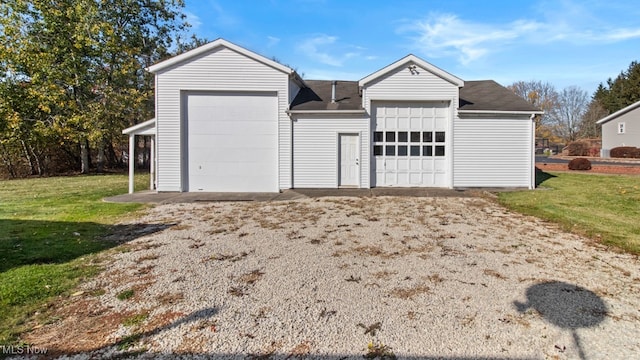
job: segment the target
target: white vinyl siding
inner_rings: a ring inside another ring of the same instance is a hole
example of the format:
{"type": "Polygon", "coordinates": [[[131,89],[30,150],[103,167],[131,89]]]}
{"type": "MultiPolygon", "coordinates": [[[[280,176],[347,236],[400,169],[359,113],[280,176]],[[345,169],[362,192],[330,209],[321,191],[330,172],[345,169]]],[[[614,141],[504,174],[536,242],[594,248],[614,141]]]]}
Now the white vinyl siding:
{"type": "Polygon", "coordinates": [[[623,146],[629,146],[640,147],[640,106],[628,112],[624,113],[602,125],[602,157],[609,157],[611,148],[623,146]],[[624,133],[620,133],[620,123],[624,124],[624,133]]]}
{"type": "Polygon", "coordinates": [[[380,100],[415,101],[428,101],[445,100],[457,105],[458,101],[458,87],[446,80],[418,66],[416,75],[412,75],[410,70],[405,66],[367,85],[363,92],[364,108],[370,111],[371,107],[371,101],[380,100]]]}
{"type": "Polygon", "coordinates": [[[289,118],[285,112],[288,106],[289,94],[289,75],[225,47],[220,47],[191,60],[160,71],[156,76],[156,109],[157,129],[158,191],[183,191],[186,185],[182,180],[183,158],[181,118],[185,115],[181,113],[181,91],[247,91],[252,92],[261,91],[276,92],[278,96],[278,137],[279,185],[281,189],[291,187],[290,178],[291,155],[290,150],[291,129],[289,118]]]}
{"type": "Polygon", "coordinates": [[[528,116],[492,117],[464,115],[454,121],[453,165],[454,187],[520,187],[529,188],[533,187],[532,173],[534,168],[532,151],[533,123],[528,116]]]}
{"type": "Polygon", "coordinates": [[[358,134],[360,138],[360,187],[369,189],[369,143],[369,117],[350,117],[335,115],[335,119],[310,115],[296,115],[293,121],[293,188],[338,188],[338,142],[340,133],[353,134],[358,134]]]}

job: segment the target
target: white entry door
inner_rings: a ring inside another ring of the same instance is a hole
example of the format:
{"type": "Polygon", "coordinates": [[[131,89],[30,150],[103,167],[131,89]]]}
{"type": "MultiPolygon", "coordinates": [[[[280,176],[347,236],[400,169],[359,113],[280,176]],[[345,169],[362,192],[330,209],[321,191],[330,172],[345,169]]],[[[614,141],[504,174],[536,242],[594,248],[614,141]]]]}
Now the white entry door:
{"type": "Polygon", "coordinates": [[[358,148],[359,136],[356,134],[340,134],[339,137],[339,186],[359,186],[359,173],[360,175],[359,165],[360,161],[358,148]]]}

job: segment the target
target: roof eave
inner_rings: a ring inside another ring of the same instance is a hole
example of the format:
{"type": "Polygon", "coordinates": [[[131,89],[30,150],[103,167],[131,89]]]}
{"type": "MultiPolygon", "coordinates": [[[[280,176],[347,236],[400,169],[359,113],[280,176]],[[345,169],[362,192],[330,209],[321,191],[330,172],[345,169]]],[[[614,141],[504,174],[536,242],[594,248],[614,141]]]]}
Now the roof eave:
{"type": "Polygon", "coordinates": [[[143,122],[122,130],[122,134],[129,135],[133,134],[138,135],[149,135],[149,133],[155,133],[156,119],[157,118],[153,118],[144,122],[143,122]],[[154,131],[148,131],[152,129],[154,131]]]}
{"type": "Polygon", "coordinates": [[[287,110],[286,113],[289,114],[293,115],[298,114],[366,114],[366,110],[362,109],[356,110],[343,110],[337,109],[339,110],[287,110]]]}
{"type": "Polygon", "coordinates": [[[457,113],[466,114],[506,114],[529,115],[543,115],[545,111],[535,111],[513,110],[514,111],[506,110],[465,110],[459,109],[457,113]]]}
{"type": "Polygon", "coordinates": [[[397,69],[409,63],[414,63],[428,71],[459,87],[463,87],[465,82],[461,79],[435,66],[412,54],[409,54],[403,58],[359,80],[358,84],[362,87],[371,82],[383,76],[388,73],[397,69]]]}
{"type": "Polygon", "coordinates": [[[221,38],[219,38],[211,42],[186,52],[145,68],[147,71],[155,74],[163,70],[191,59],[219,47],[225,47],[239,53],[265,64],[290,75],[296,71],[288,67],[242,47],[221,38]]]}
{"type": "Polygon", "coordinates": [[[640,107],[640,101],[638,101],[628,106],[609,115],[597,121],[596,124],[603,124],[618,117],[639,107],[640,107]]]}

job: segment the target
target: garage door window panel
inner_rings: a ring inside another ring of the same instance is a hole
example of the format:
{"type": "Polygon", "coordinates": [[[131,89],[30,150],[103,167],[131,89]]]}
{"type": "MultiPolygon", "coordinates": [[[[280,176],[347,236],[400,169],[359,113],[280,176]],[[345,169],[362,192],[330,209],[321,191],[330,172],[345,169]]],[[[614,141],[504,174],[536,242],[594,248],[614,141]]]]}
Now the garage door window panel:
{"type": "Polygon", "coordinates": [[[429,143],[433,142],[433,132],[423,132],[423,142],[429,143]]]}
{"type": "Polygon", "coordinates": [[[391,145],[387,145],[386,147],[385,145],[385,155],[390,156],[395,156],[395,146],[391,145]]]}
{"type": "Polygon", "coordinates": [[[395,142],[395,132],[386,132],[385,137],[386,142],[395,142]]]}

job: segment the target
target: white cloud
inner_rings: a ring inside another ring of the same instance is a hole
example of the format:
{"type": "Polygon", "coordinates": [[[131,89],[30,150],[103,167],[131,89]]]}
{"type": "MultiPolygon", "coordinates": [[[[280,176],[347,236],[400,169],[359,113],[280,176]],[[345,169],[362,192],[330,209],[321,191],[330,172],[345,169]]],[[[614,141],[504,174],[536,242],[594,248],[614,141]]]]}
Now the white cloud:
{"type": "Polygon", "coordinates": [[[272,36],[267,36],[267,41],[268,39],[267,46],[268,47],[272,47],[278,44],[281,40],[280,38],[272,36]]]}
{"type": "Polygon", "coordinates": [[[241,21],[233,15],[229,13],[216,1],[211,1],[210,5],[215,14],[215,21],[216,25],[224,27],[233,26],[237,25],[241,21]]]}
{"type": "Polygon", "coordinates": [[[640,28],[636,29],[628,29],[617,29],[597,35],[591,37],[595,40],[598,40],[606,42],[610,41],[615,42],[633,39],[640,38],[640,28]]]}
{"type": "Polygon", "coordinates": [[[319,62],[336,67],[342,66],[343,62],[342,60],[328,53],[325,49],[336,42],[337,38],[338,37],[325,35],[319,35],[305,40],[297,46],[299,50],[309,57],[319,62]]]}
{"type": "Polygon", "coordinates": [[[408,35],[417,51],[432,57],[455,57],[461,64],[466,65],[512,45],[527,45],[557,43],[566,43],[570,45],[586,45],[615,43],[640,38],[640,27],[617,27],[603,20],[595,21],[597,14],[589,13],[587,9],[569,1],[562,3],[561,7],[551,11],[547,9],[543,14],[544,20],[528,20],[520,19],[502,24],[464,20],[453,14],[430,14],[424,19],[413,21],[399,28],[399,33],[408,35]],[[592,21],[584,21],[585,16],[592,21]],[[584,14],[577,18],[575,14],[584,14]]]}
{"type": "Polygon", "coordinates": [[[495,46],[513,42],[529,33],[540,29],[541,24],[531,21],[520,20],[500,26],[473,22],[463,20],[452,14],[432,14],[425,20],[417,21],[408,27],[404,27],[401,32],[409,31],[415,33],[412,37],[416,42],[417,47],[431,57],[439,57],[456,56],[461,63],[467,64],[488,54],[495,46]]]}
{"type": "Polygon", "coordinates": [[[314,61],[327,65],[338,67],[342,67],[348,60],[358,58],[362,56],[362,52],[364,48],[357,46],[339,43],[339,37],[323,34],[319,34],[306,39],[299,43],[297,47],[297,50],[314,61]]]}
{"type": "Polygon", "coordinates": [[[198,30],[202,24],[202,22],[198,16],[190,12],[186,11],[185,10],[186,20],[190,25],[191,25],[193,30],[198,30]]]}

